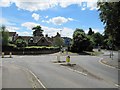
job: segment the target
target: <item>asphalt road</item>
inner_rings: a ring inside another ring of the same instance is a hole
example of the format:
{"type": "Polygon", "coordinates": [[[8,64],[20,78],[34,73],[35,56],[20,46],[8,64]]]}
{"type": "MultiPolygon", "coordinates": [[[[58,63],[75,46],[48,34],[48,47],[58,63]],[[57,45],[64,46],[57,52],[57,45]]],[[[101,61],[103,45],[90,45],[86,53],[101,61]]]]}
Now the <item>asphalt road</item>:
{"type": "Polygon", "coordinates": [[[21,67],[16,64],[12,64],[12,61],[8,61],[8,63],[7,60],[13,60],[15,59],[11,59],[7,58],[6,59],[1,59],[3,60],[2,62],[2,88],[42,88],[42,87],[36,79],[32,74],[32,73],[28,71],[29,70],[22,68],[24,67],[21,67]],[[6,61],[4,61],[5,60],[6,60],[6,61]]]}
{"type": "MultiPolygon", "coordinates": [[[[40,56],[13,56],[13,58],[4,58],[3,61],[3,65],[8,66],[8,64],[12,65],[11,68],[12,69],[13,67],[15,65],[26,68],[32,71],[38,78],[46,88],[117,88],[116,86],[118,77],[118,73],[116,69],[110,68],[99,63],[100,58],[99,57],[89,56],[72,56],[71,58],[71,62],[74,63],[78,64],[99,77],[103,78],[103,80],[101,80],[91,77],[85,76],[81,74],[74,72],[66,68],[54,63],[51,62],[54,60],[56,60],[56,56],[52,55],[42,55],[40,56]]],[[[7,82],[10,83],[10,79],[7,72],[6,72],[3,67],[3,75],[4,73],[3,81],[3,86],[8,87],[9,85],[5,83],[7,82]],[[7,76],[9,79],[6,79],[7,76]]],[[[21,78],[17,78],[16,79],[11,86],[16,86],[17,83],[16,82],[17,79],[21,79],[21,82],[25,82],[23,84],[26,86],[22,86],[20,87],[25,87],[29,86],[26,77],[25,79],[23,75],[21,78]]],[[[18,76],[20,73],[23,74],[23,71],[15,70],[16,71],[14,72],[18,72],[18,76]]],[[[11,75],[10,77],[15,78],[13,75],[15,73],[11,73],[11,75]]],[[[62,55],[61,60],[65,60],[65,57],[63,56],[62,55]]],[[[17,73],[16,74],[17,77],[17,73]]],[[[19,83],[18,84],[19,86],[19,83]]]]}
{"type": "Polygon", "coordinates": [[[114,84],[118,84],[118,70],[117,69],[108,67],[101,63],[100,60],[101,58],[100,57],[92,56],[83,56],[79,57],[77,56],[73,56],[75,57],[71,57],[72,62],[78,64],[92,73],[97,76],[103,79],[109,83],[114,84]]]}
{"type": "Polygon", "coordinates": [[[0,89],[2,89],[2,60],[0,58],[0,89]]]}

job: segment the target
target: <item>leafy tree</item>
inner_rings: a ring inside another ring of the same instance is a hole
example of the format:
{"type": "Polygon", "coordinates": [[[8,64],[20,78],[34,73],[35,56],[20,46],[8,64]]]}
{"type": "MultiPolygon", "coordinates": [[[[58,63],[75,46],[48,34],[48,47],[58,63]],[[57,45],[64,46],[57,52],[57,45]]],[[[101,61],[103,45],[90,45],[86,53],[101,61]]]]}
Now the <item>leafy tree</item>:
{"type": "Polygon", "coordinates": [[[5,26],[4,25],[0,28],[0,32],[2,35],[2,46],[7,46],[9,41],[8,38],[9,40],[9,35],[8,31],[7,31],[5,26]]]}
{"type": "Polygon", "coordinates": [[[81,52],[85,50],[92,50],[91,42],[83,30],[84,29],[76,29],[73,34],[73,43],[71,48],[73,52],[81,52]]]}
{"type": "Polygon", "coordinates": [[[55,46],[59,46],[60,49],[62,45],[63,47],[64,42],[62,38],[61,37],[58,37],[54,38],[54,44],[55,46]]]}
{"type": "Polygon", "coordinates": [[[120,2],[98,2],[98,4],[97,4],[99,9],[98,9],[100,13],[99,15],[101,20],[105,25],[105,33],[107,33],[108,37],[109,40],[109,37],[112,37],[112,44],[113,44],[120,49],[120,30],[119,32],[120,26],[120,14],[119,16],[120,12],[119,14],[120,10],[120,2]]]}
{"type": "Polygon", "coordinates": [[[37,27],[33,27],[32,30],[35,30],[33,32],[33,36],[43,36],[42,32],[43,34],[43,29],[42,31],[41,26],[35,26],[37,27]]]}
{"type": "Polygon", "coordinates": [[[99,32],[96,33],[91,36],[93,37],[91,37],[95,45],[96,46],[104,44],[103,43],[104,38],[103,37],[99,32]]]}
{"type": "Polygon", "coordinates": [[[26,47],[27,46],[27,42],[25,40],[21,39],[17,39],[16,42],[17,47],[26,47]]]}
{"type": "Polygon", "coordinates": [[[89,28],[88,35],[90,35],[94,34],[94,31],[92,31],[92,28],[89,28]]]}

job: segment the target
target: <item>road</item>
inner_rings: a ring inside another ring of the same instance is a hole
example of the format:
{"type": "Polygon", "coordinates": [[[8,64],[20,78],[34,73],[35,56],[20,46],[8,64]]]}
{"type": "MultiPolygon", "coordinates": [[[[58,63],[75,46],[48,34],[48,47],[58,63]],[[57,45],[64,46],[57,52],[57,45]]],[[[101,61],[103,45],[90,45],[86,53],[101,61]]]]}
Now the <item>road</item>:
{"type": "MultiPolygon", "coordinates": [[[[58,64],[52,63],[53,60],[56,60],[56,56],[52,55],[41,55],[39,56],[13,56],[13,58],[3,58],[3,66],[7,66],[8,68],[8,64],[11,65],[12,65],[11,68],[12,70],[13,66],[18,66],[24,68],[26,68],[30,70],[36,75],[39,80],[45,86],[43,87],[50,88],[118,88],[116,87],[118,76],[118,72],[116,69],[110,68],[105,66],[100,63],[99,62],[100,58],[99,57],[91,56],[71,56],[71,62],[74,63],[78,64],[99,77],[103,78],[103,80],[101,80],[91,77],[85,76],[81,74],[74,72],[66,68],[61,66],[58,64]]],[[[3,86],[6,87],[10,87],[7,83],[6,85],[6,80],[8,80],[8,84],[10,79],[9,80],[5,78],[7,77],[8,74],[7,71],[6,73],[3,67],[3,74],[6,75],[6,76],[3,77],[3,86]]],[[[29,86],[27,80],[27,79],[20,77],[22,78],[18,78],[18,80],[20,79],[24,81],[25,79],[26,81],[26,83],[22,83],[26,86],[20,86],[21,87],[25,87],[29,86]]],[[[61,60],[65,60],[65,56],[63,56],[62,55],[61,60]]],[[[21,71],[18,71],[18,75],[21,73],[22,75],[21,71]]],[[[14,78],[15,77],[11,75],[11,77],[12,77],[14,78]]],[[[15,83],[16,83],[16,81],[12,82],[15,83]]],[[[16,75],[17,77],[17,72],[16,75]]],[[[25,77],[24,75],[23,77],[25,77]]],[[[17,84],[19,85],[19,83],[17,84]]],[[[9,78],[9,75],[8,77],[9,78]]]]}
{"type": "Polygon", "coordinates": [[[0,58],[0,89],[2,89],[2,60],[0,58]]]}
{"type": "Polygon", "coordinates": [[[118,82],[118,70],[113,68],[108,67],[100,63],[100,59],[102,59],[100,57],[92,56],[81,56],[80,58],[77,56],[73,56],[75,57],[71,57],[72,62],[78,64],[89,71],[97,76],[100,76],[98,77],[102,78],[109,83],[117,84],[118,82]]]}
{"type": "Polygon", "coordinates": [[[7,59],[2,59],[3,61],[2,62],[2,88],[42,88],[42,87],[36,79],[32,74],[32,73],[28,71],[29,70],[22,68],[24,67],[21,67],[16,64],[12,64],[12,61],[9,61],[7,62],[3,60],[13,60],[15,59],[5,58],[7,59]]]}

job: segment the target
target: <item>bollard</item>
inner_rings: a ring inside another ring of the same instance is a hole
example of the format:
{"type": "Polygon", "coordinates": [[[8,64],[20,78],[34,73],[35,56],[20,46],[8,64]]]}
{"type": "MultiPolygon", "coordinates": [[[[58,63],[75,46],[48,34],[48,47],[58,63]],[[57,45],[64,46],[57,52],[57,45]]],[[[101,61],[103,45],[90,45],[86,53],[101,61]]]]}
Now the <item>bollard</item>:
{"type": "Polygon", "coordinates": [[[57,55],[57,61],[60,62],[60,55],[57,55]]]}
{"type": "Polygon", "coordinates": [[[70,56],[67,56],[66,59],[67,64],[70,64],[70,56]]]}
{"type": "Polygon", "coordinates": [[[4,58],[4,52],[2,52],[2,58],[4,58]]]}
{"type": "Polygon", "coordinates": [[[9,55],[10,53],[10,58],[12,58],[12,53],[10,51],[9,55]]]}

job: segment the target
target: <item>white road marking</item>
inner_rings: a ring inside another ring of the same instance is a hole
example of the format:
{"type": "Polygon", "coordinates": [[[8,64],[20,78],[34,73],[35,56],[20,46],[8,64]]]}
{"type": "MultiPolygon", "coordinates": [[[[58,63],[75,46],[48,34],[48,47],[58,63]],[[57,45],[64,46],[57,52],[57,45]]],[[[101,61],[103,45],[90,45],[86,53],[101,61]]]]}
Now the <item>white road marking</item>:
{"type": "MultiPolygon", "coordinates": [[[[22,69],[31,73],[39,83],[41,85],[42,85],[43,88],[46,89],[45,85],[42,83],[32,71],[24,67],[19,66],[14,64],[16,66],[21,68],[22,69]]],[[[35,87],[34,86],[34,88],[35,88],[35,87]]]]}
{"type": "Polygon", "coordinates": [[[36,79],[42,86],[44,88],[46,88],[43,84],[37,77],[31,70],[28,70],[36,79]]]}
{"type": "Polygon", "coordinates": [[[71,71],[76,72],[85,76],[87,76],[87,74],[76,70],[74,70],[70,68],[64,66],[60,66],[68,69],[71,71]]]}

